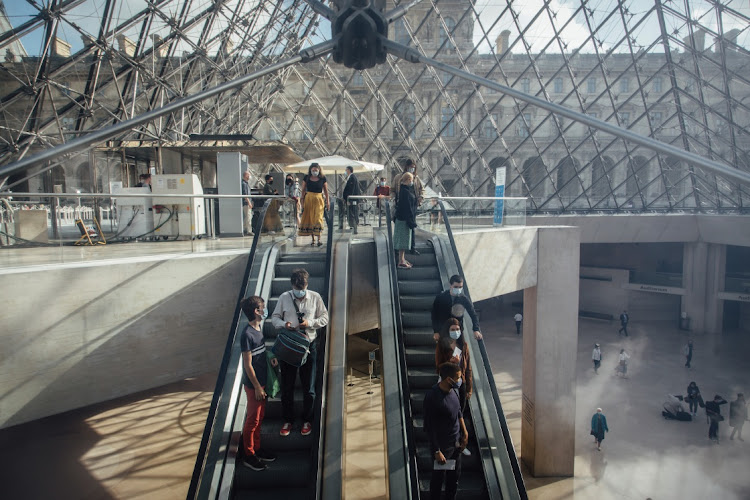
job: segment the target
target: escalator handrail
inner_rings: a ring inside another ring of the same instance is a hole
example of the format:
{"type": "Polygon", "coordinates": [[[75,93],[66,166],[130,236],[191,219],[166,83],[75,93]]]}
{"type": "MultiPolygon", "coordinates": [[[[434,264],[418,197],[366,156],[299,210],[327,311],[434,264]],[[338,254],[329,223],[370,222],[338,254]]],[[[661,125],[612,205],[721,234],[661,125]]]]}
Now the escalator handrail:
{"type": "MultiPolygon", "coordinates": [[[[505,417],[495,382],[488,355],[485,347],[484,342],[477,342],[481,356],[486,379],[493,399],[503,436],[507,453],[509,458],[517,488],[521,499],[527,500],[528,497],[519,463],[505,417]]],[[[438,204],[440,208],[445,226],[448,239],[458,271],[458,274],[463,277],[464,273],[451,227],[448,213],[442,200],[438,199],[438,204]]],[[[463,293],[471,301],[469,287],[464,277],[463,289],[463,293]]]]}
{"type": "MultiPolygon", "coordinates": [[[[232,355],[232,349],[237,337],[237,330],[241,317],[240,302],[245,296],[249,278],[254,262],[261,232],[259,226],[255,232],[243,276],[230,330],[218,374],[217,380],[197,456],[187,496],[188,500],[194,499],[199,491],[199,487],[203,479],[203,473],[208,459],[207,450],[213,434],[213,430],[216,423],[217,411],[223,395],[224,382],[232,355]]],[[[258,220],[260,226],[265,218],[268,209],[273,199],[267,199],[262,206],[258,220]]]]}
{"type": "MultiPolygon", "coordinates": [[[[329,330],[327,326],[323,335],[324,344],[323,349],[317,351],[320,377],[316,374],[316,385],[321,388],[319,397],[315,397],[315,414],[319,416],[318,421],[318,440],[314,443],[312,456],[317,458],[316,470],[315,499],[321,499],[322,489],[324,462],[324,457],[320,450],[324,449],[325,437],[325,423],[327,411],[327,393],[328,365],[327,361],[329,354],[329,330]]],[[[325,267],[325,279],[324,290],[321,294],[326,308],[329,308],[331,289],[330,285],[332,269],[332,253],[334,220],[333,213],[335,196],[331,196],[329,204],[330,208],[327,212],[326,223],[328,231],[327,237],[325,267]]]]}
{"type": "Polygon", "coordinates": [[[413,413],[411,408],[410,389],[408,383],[408,374],[404,347],[405,343],[402,320],[402,314],[400,304],[400,292],[398,282],[398,276],[393,243],[392,212],[390,206],[390,201],[386,199],[385,203],[386,221],[386,232],[387,244],[389,248],[388,259],[393,291],[393,301],[395,312],[395,326],[398,349],[398,361],[401,378],[400,377],[402,400],[402,407],[405,414],[404,419],[406,426],[408,461],[407,465],[409,478],[412,488],[410,492],[411,498],[416,499],[420,498],[420,493],[417,463],[417,454],[412,417],[413,413]]]}

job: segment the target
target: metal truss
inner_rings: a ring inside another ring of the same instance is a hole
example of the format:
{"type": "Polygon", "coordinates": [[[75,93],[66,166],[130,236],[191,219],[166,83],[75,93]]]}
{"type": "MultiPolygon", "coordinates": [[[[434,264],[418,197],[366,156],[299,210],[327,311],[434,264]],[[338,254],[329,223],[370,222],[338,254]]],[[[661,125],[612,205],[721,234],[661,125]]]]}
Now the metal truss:
{"type": "Polygon", "coordinates": [[[389,37],[412,48],[411,59],[428,63],[416,65],[390,54],[384,64],[359,71],[345,68],[326,56],[300,65],[286,65],[300,50],[329,38],[325,6],[312,9],[302,0],[269,1],[265,0],[48,0],[28,2],[36,11],[27,18],[10,18],[14,29],[0,34],[0,50],[15,40],[36,40],[40,48],[26,47],[29,57],[0,60],[0,165],[6,165],[99,130],[154,115],[109,137],[113,148],[123,140],[155,140],[164,144],[188,138],[190,134],[250,134],[260,140],[287,142],[304,158],[334,153],[385,163],[394,172],[405,157],[417,158],[422,179],[436,191],[458,196],[481,196],[494,192],[494,168],[507,167],[507,194],[528,196],[530,213],[596,212],[745,211],[750,203],[750,188],[739,180],[750,174],[750,10],[745,0],[606,0],[477,2],[469,0],[424,0],[391,25],[389,37]],[[183,107],[174,104],[249,75],[257,75],[183,107]],[[696,154],[731,171],[699,167],[680,151],[696,154]],[[591,117],[591,121],[540,106],[532,98],[591,117]],[[637,139],[639,134],[675,148],[656,151],[637,139]],[[485,79],[468,82],[446,65],[485,79]],[[59,39],[72,45],[71,55],[61,54],[59,39]],[[599,121],[619,128],[609,134],[599,121]],[[275,65],[278,71],[259,74],[262,69],[275,65]]]}

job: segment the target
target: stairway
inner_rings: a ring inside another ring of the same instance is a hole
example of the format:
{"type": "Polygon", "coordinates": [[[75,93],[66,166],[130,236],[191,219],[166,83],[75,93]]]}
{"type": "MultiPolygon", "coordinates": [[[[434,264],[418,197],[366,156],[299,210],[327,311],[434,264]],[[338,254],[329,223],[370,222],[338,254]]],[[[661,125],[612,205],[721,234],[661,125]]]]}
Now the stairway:
{"type": "MultiPolygon", "coordinates": [[[[421,255],[408,255],[407,259],[414,265],[411,269],[397,269],[398,275],[399,297],[410,398],[416,448],[420,494],[422,498],[428,498],[433,459],[429,446],[428,438],[424,430],[423,401],[426,393],[438,380],[435,364],[435,344],[431,322],[431,309],[435,296],[444,290],[433,247],[424,240],[418,240],[416,247],[421,255]]],[[[477,448],[468,408],[465,421],[469,435],[469,448],[473,455],[462,457],[462,470],[458,486],[457,499],[487,499],[485,480],[477,448]]]]}
{"type": "MultiPolygon", "coordinates": [[[[299,418],[302,412],[303,398],[298,376],[295,392],[295,413],[297,419],[290,435],[285,437],[278,435],[283,422],[280,395],[267,401],[265,416],[261,428],[261,447],[277,455],[277,461],[267,463],[268,467],[265,471],[254,471],[242,465],[240,456],[235,467],[234,498],[246,500],[314,499],[316,494],[317,469],[318,457],[312,455],[319,437],[317,417],[313,424],[313,433],[308,436],[301,436],[300,429],[302,423],[299,418]]],[[[326,252],[302,252],[282,255],[275,265],[270,297],[265,300],[270,315],[264,324],[264,332],[267,350],[272,347],[277,334],[270,319],[281,293],[291,289],[290,277],[293,270],[300,268],[306,269],[310,275],[308,289],[313,290],[323,295],[326,279],[326,252]]],[[[316,399],[321,397],[321,388],[319,384],[316,389],[316,399]]],[[[318,352],[320,356],[322,347],[320,343],[318,352]]],[[[244,409],[239,414],[244,418],[244,409]]]]}

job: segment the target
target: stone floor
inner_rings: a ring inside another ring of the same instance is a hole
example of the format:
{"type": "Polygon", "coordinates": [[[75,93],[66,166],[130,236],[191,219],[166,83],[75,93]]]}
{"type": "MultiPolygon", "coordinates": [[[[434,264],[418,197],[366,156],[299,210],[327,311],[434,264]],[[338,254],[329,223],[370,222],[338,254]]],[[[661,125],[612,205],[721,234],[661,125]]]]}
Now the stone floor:
{"type": "MultiPolygon", "coordinates": [[[[746,442],[729,441],[730,429],[725,420],[720,427],[720,445],[712,444],[707,438],[708,426],[703,412],[692,422],[667,421],[660,415],[665,394],[684,394],[689,381],[696,381],[705,398],[719,394],[729,401],[735,399],[737,392],[750,393],[750,367],[747,363],[747,355],[750,351],[750,332],[726,335],[714,343],[707,337],[699,335],[691,337],[671,324],[657,323],[639,323],[638,318],[631,318],[630,337],[618,337],[616,323],[580,319],[577,370],[576,447],[575,474],[573,478],[534,479],[526,475],[526,483],[531,499],[550,499],[573,498],[577,500],[632,499],[750,499],[750,431],[745,430],[746,442]],[[589,433],[591,416],[598,407],[602,407],[610,430],[598,452],[589,433]],[[620,348],[625,348],[631,356],[627,379],[617,378],[614,372],[620,348]],[[689,338],[694,338],[695,350],[691,369],[685,368],[681,348],[689,338]],[[598,375],[593,372],[591,352],[596,341],[602,345],[603,360],[598,375]]],[[[482,308],[482,325],[496,380],[517,453],[524,453],[520,449],[521,375],[521,338],[516,335],[511,310],[485,304],[482,308]]],[[[722,412],[728,420],[728,405],[723,405],[722,412]]]]}

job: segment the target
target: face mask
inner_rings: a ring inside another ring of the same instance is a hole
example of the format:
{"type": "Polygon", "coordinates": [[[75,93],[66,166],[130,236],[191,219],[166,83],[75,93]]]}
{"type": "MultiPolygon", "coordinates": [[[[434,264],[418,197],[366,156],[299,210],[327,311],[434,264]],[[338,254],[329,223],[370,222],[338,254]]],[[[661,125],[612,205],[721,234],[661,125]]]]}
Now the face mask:
{"type": "Polygon", "coordinates": [[[286,182],[287,185],[292,185],[294,183],[292,179],[287,179],[286,182]]]}
{"type": "Polygon", "coordinates": [[[453,288],[453,286],[450,290],[451,295],[456,296],[456,297],[461,295],[462,293],[463,288],[461,287],[457,288],[453,288]]]}
{"type": "Polygon", "coordinates": [[[404,184],[405,186],[410,187],[413,185],[413,182],[408,182],[404,184]]]}
{"type": "Polygon", "coordinates": [[[381,187],[384,187],[386,183],[383,181],[381,181],[380,184],[381,187]]]}
{"type": "Polygon", "coordinates": [[[261,319],[266,319],[268,316],[268,310],[265,306],[261,315],[261,319]]]}
{"type": "Polygon", "coordinates": [[[461,387],[462,383],[462,379],[457,380],[459,381],[455,381],[451,384],[451,388],[453,389],[457,389],[461,387]]]}
{"type": "Polygon", "coordinates": [[[267,182],[269,185],[273,184],[273,179],[272,179],[267,182]]]}
{"type": "Polygon", "coordinates": [[[293,293],[296,298],[303,298],[306,294],[306,290],[302,290],[292,289],[293,293]]]}
{"type": "Polygon", "coordinates": [[[312,170],[311,172],[312,176],[318,176],[319,172],[319,170],[312,170]]]}
{"type": "Polygon", "coordinates": [[[413,174],[415,172],[415,168],[414,167],[410,167],[409,169],[408,167],[408,172],[413,174]]]}
{"type": "Polygon", "coordinates": [[[449,334],[450,334],[451,339],[456,340],[458,340],[461,336],[461,330],[450,330],[449,334]]]}

